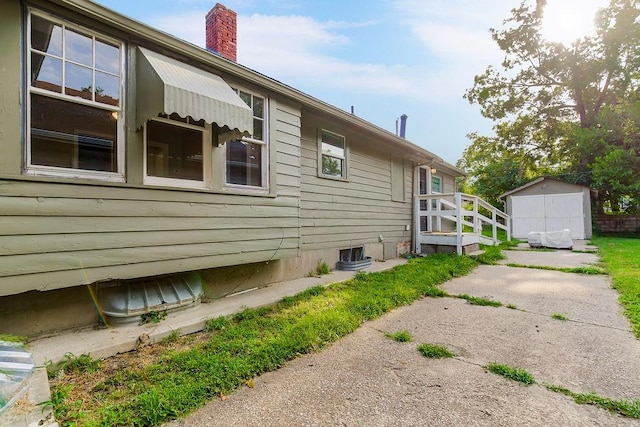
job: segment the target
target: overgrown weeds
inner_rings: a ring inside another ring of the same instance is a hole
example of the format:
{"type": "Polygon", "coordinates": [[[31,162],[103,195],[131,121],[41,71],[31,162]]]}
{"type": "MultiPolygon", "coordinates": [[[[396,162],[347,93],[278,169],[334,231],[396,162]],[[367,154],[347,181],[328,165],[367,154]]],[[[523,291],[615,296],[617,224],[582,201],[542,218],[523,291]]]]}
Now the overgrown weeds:
{"type": "Polygon", "coordinates": [[[548,390],[566,395],[572,398],[578,404],[582,404],[593,405],[621,415],[632,418],[640,418],[640,400],[635,400],[631,401],[627,400],[616,400],[600,396],[594,393],[576,393],[562,386],[557,386],[545,383],[544,385],[548,390]]]}
{"type": "Polygon", "coordinates": [[[502,248],[499,246],[488,246],[482,245],[483,254],[478,255],[477,259],[480,263],[488,265],[496,265],[498,261],[506,259],[506,256],[502,252],[502,248]]]}
{"type": "Polygon", "coordinates": [[[185,350],[163,349],[160,358],[145,365],[133,364],[115,370],[94,381],[87,374],[75,382],[53,381],[53,392],[57,394],[53,405],[61,425],[73,425],[81,415],[83,425],[157,425],[188,413],[212,399],[231,392],[256,376],[276,369],[299,355],[318,350],[355,330],[365,321],[379,317],[394,308],[409,304],[422,296],[442,296],[443,292],[436,286],[452,278],[466,274],[476,265],[472,258],[438,254],[429,257],[413,259],[404,265],[379,273],[357,274],[352,280],[324,287],[314,287],[272,306],[255,309],[246,308],[230,318],[219,318],[208,321],[206,338],[185,350]],[[81,409],[76,406],[82,400],[81,409]]]}
{"type": "Polygon", "coordinates": [[[394,340],[398,342],[411,342],[412,338],[408,331],[404,330],[405,331],[400,331],[393,333],[386,333],[385,336],[394,340]]]}
{"type": "Polygon", "coordinates": [[[530,385],[535,383],[534,377],[527,371],[523,369],[519,368],[515,368],[505,364],[500,364],[496,362],[493,362],[486,365],[485,368],[489,371],[495,374],[500,375],[506,378],[526,385],[530,385]]]}
{"type": "Polygon", "coordinates": [[[448,349],[446,347],[427,343],[423,343],[417,347],[418,352],[425,357],[430,358],[451,358],[456,355],[448,349]]]}
{"type": "Polygon", "coordinates": [[[482,306],[486,306],[499,307],[503,305],[501,302],[479,297],[475,297],[467,294],[460,294],[455,297],[466,300],[469,304],[482,306]]]}
{"type": "Polygon", "coordinates": [[[605,270],[596,266],[570,267],[558,267],[548,266],[530,265],[526,265],[514,263],[505,264],[510,267],[525,268],[544,270],[552,271],[556,271],[568,273],[582,274],[589,275],[597,275],[606,274],[605,270]]]}
{"type": "Polygon", "coordinates": [[[140,324],[157,323],[161,322],[161,321],[166,319],[167,315],[167,310],[157,311],[153,310],[146,313],[143,313],[140,317],[140,324]]]}

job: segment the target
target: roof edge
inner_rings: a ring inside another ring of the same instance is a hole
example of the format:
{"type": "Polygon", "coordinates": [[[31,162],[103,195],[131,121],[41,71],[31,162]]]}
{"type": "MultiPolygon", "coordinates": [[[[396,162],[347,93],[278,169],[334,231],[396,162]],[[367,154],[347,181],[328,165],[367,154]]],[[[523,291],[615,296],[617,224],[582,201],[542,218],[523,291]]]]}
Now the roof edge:
{"type": "Polygon", "coordinates": [[[107,24],[124,32],[131,33],[208,65],[214,66],[224,72],[236,77],[254,81],[258,84],[278,94],[292,99],[306,106],[337,117],[346,122],[361,127],[378,136],[383,137],[427,160],[434,160],[455,172],[467,175],[464,171],[446,162],[441,158],[428,150],[368,121],[336,107],[233,61],[228,60],[205,49],[171,35],[89,0],[49,0],[50,2],[67,8],[107,24]]]}

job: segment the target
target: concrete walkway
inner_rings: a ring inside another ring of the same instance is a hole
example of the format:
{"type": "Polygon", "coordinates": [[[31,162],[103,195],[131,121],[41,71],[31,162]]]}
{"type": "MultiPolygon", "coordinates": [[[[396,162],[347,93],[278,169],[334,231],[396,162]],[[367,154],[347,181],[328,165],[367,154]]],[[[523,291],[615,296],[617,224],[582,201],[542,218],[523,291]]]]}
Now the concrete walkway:
{"type": "MultiPolygon", "coordinates": [[[[136,349],[140,345],[154,344],[176,331],[183,335],[203,330],[206,320],[236,313],[247,307],[258,307],[277,302],[286,296],[292,296],[310,287],[344,281],[353,277],[356,272],[342,271],[334,271],[327,275],[308,277],[277,283],[249,292],[240,293],[224,298],[214,300],[186,310],[169,313],[166,319],[156,324],[152,323],[143,325],[135,324],[102,329],[90,328],[74,330],[34,340],[28,344],[38,367],[30,380],[28,393],[17,404],[4,414],[0,414],[0,427],[46,426],[55,427],[50,407],[43,408],[37,404],[49,400],[50,394],[45,365],[49,363],[57,363],[64,360],[66,354],[78,355],[87,354],[94,358],[104,358],[136,349]]],[[[374,263],[363,271],[370,272],[383,271],[405,263],[405,259],[396,259],[374,263]]]]}
{"type": "MultiPolygon", "coordinates": [[[[170,427],[187,426],[523,426],[639,426],[639,421],[619,416],[593,406],[579,405],[567,397],[550,391],[540,384],[549,383],[582,393],[594,392],[603,397],[632,400],[640,399],[640,343],[631,333],[629,324],[622,314],[607,276],[589,276],[553,271],[501,266],[479,266],[472,274],[448,282],[443,287],[450,294],[464,293],[515,305],[516,309],[475,306],[456,298],[422,299],[365,325],[320,353],[306,355],[290,362],[283,368],[255,379],[253,388],[241,388],[224,401],[216,400],[186,418],[169,423],[170,427]],[[537,384],[525,386],[487,372],[483,367],[491,361],[525,369],[535,377],[537,384]],[[452,359],[425,359],[415,349],[423,342],[446,346],[458,355],[452,359]],[[387,338],[384,333],[408,330],[414,341],[400,344],[387,338]],[[552,319],[553,312],[566,315],[567,321],[552,319]]],[[[597,263],[593,255],[566,251],[548,252],[524,252],[528,265],[548,265],[562,259],[561,267],[597,263]]],[[[522,251],[507,251],[508,262],[522,264],[522,251]]]]}

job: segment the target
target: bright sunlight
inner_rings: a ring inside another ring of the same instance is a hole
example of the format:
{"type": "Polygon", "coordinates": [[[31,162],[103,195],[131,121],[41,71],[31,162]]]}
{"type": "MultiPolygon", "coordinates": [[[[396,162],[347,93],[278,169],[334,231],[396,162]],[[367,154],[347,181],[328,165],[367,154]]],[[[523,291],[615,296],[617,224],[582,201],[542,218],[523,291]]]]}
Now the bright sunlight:
{"type": "Polygon", "coordinates": [[[594,30],[594,19],[596,11],[600,8],[604,7],[608,4],[608,0],[547,0],[547,4],[544,10],[544,20],[542,29],[542,33],[545,39],[549,41],[558,42],[569,45],[578,38],[591,34],[594,30]]]}

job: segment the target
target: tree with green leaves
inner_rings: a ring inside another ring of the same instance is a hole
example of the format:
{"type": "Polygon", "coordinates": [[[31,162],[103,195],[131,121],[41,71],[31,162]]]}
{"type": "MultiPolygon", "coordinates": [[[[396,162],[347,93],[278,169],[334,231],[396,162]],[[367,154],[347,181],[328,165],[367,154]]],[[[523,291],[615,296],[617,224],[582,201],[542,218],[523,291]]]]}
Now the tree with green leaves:
{"type": "MultiPolygon", "coordinates": [[[[465,92],[465,98],[473,104],[479,105],[483,116],[493,120],[495,136],[487,137],[470,134],[471,146],[467,148],[459,165],[468,169],[473,188],[488,166],[496,162],[517,165],[522,179],[543,175],[561,176],[572,182],[599,186],[617,181],[629,181],[623,176],[630,171],[620,171],[622,176],[615,176],[617,167],[638,167],[631,157],[640,151],[636,138],[617,139],[613,135],[614,116],[636,111],[640,86],[640,0],[613,0],[595,16],[595,34],[576,39],[570,46],[544,39],[541,32],[546,0],[525,1],[504,22],[504,28],[490,30],[493,39],[504,53],[504,59],[499,67],[489,66],[484,73],[475,77],[474,86],[465,92]]],[[[633,190],[633,186],[614,185],[618,190],[608,192],[606,197],[617,197],[621,191],[633,190]]],[[[519,181],[506,182],[504,191],[512,189],[519,181]]],[[[637,177],[640,168],[633,171],[637,177]]]]}

